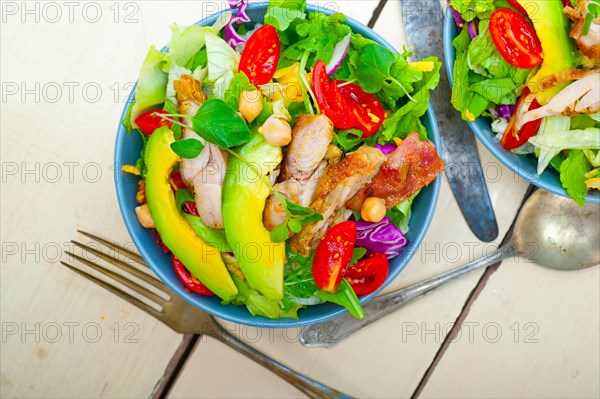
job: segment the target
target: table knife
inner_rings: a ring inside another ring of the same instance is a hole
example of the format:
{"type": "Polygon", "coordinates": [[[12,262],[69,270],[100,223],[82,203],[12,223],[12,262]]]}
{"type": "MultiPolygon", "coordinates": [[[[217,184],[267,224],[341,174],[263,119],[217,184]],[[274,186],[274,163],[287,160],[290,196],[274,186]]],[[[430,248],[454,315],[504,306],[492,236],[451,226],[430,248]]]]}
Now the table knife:
{"type": "MultiPolygon", "coordinates": [[[[498,226],[485,181],[474,134],[460,117],[460,113],[451,106],[451,90],[444,64],[442,64],[440,84],[432,94],[431,99],[442,137],[442,157],[446,163],[445,173],[456,200],[469,227],[478,238],[485,242],[493,241],[498,235],[498,226]]],[[[406,37],[416,60],[435,54],[443,62],[443,38],[444,12],[439,0],[401,0],[406,37]]],[[[451,18],[450,12],[447,17],[451,18]]]]}

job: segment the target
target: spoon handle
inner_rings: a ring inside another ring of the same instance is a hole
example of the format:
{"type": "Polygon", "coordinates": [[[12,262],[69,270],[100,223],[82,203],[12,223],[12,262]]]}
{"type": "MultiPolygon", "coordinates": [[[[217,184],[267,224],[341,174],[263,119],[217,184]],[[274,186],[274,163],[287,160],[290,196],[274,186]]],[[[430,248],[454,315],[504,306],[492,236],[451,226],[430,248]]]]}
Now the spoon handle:
{"type": "Polygon", "coordinates": [[[477,270],[485,268],[511,256],[515,256],[517,252],[514,241],[510,241],[492,253],[465,265],[399,290],[377,297],[364,306],[365,316],[361,321],[346,313],[331,320],[309,326],[303,329],[300,335],[300,341],[304,346],[313,347],[331,347],[357,331],[363,328],[414,300],[422,297],[463,277],[477,270]]]}

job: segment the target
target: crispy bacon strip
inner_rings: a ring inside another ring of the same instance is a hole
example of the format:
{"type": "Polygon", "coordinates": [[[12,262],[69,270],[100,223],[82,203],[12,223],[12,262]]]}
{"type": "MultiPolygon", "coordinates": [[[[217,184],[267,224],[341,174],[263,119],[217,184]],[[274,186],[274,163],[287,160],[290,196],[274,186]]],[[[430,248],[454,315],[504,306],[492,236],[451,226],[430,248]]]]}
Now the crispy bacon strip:
{"type": "Polygon", "coordinates": [[[443,171],[445,165],[444,161],[440,159],[434,146],[430,141],[421,141],[418,133],[412,133],[405,139],[397,149],[388,155],[379,172],[368,186],[360,191],[346,204],[348,208],[359,211],[365,199],[369,197],[385,198],[387,210],[397,206],[419,190],[433,181],[437,175],[443,171]]]}

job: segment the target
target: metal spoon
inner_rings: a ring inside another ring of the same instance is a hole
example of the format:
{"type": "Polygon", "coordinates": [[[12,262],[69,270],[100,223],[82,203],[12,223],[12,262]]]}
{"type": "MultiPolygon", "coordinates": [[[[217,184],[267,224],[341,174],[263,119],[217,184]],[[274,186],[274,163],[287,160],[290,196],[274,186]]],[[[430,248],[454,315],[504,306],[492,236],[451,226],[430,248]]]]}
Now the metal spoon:
{"type": "Polygon", "coordinates": [[[432,278],[374,299],[364,306],[365,316],[362,320],[357,320],[349,314],[344,314],[334,319],[304,328],[301,333],[300,340],[303,345],[313,347],[331,347],[358,330],[391,313],[410,302],[426,295],[477,270],[487,267],[510,257],[519,256],[529,259],[551,269],[568,270],[576,270],[600,264],[600,206],[596,204],[577,205],[573,200],[539,190],[529,197],[522,208],[509,234],[510,239],[496,251],[475,261],[432,278]]]}

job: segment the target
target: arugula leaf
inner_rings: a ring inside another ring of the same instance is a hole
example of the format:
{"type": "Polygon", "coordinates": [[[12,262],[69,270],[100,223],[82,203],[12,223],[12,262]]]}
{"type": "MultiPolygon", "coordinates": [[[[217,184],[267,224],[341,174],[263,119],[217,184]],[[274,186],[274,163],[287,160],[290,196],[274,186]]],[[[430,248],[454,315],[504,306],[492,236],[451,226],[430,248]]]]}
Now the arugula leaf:
{"type": "Polygon", "coordinates": [[[315,293],[315,295],[323,300],[335,303],[346,308],[354,317],[360,320],[364,317],[364,311],[354,291],[348,282],[343,278],[337,292],[333,294],[320,290],[315,293]]]}
{"type": "Polygon", "coordinates": [[[341,148],[344,153],[352,151],[361,145],[363,140],[362,138],[363,132],[357,129],[347,129],[334,132],[334,142],[337,146],[341,148]]]}
{"type": "Polygon", "coordinates": [[[388,49],[377,44],[369,44],[359,49],[357,62],[356,75],[362,88],[369,93],[376,93],[382,89],[384,81],[391,79],[390,70],[391,65],[395,60],[394,54],[388,49]]]}
{"type": "Polygon", "coordinates": [[[190,139],[175,141],[170,146],[173,151],[174,152],[181,157],[187,159],[193,159],[199,156],[205,146],[202,142],[196,139],[190,138],[190,139]]]}
{"type": "Polygon", "coordinates": [[[582,150],[570,150],[567,157],[560,166],[560,178],[563,188],[565,188],[570,196],[581,206],[585,205],[585,199],[587,195],[588,189],[585,183],[586,179],[585,173],[588,173],[591,168],[588,160],[582,150]]]}
{"type": "Polygon", "coordinates": [[[351,258],[350,266],[354,265],[355,264],[367,254],[367,249],[358,247],[355,247],[353,253],[352,260],[351,258]]]}
{"type": "Polygon", "coordinates": [[[299,10],[273,6],[270,4],[264,18],[265,23],[273,26],[280,31],[285,31],[295,19],[305,19],[306,15],[303,11],[299,10]]]}
{"type": "Polygon", "coordinates": [[[381,143],[386,143],[397,137],[403,138],[412,132],[419,131],[422,140],[427,138],[427,133],[425,128],[421,123],[420,118],[427,110],[429,104],[430,92],[439,84],[441,63],[436,57],[429,57],[422,60],[434,62],[434,69],[423,74],[423,78],[415,86],[416,91],[413,96],[414,101],[410,101],[403,105],[388,118],[384,121],[383,126],[372,138],[381,143]]]}
{"type": "Polygon", "coordinates": [[[193,130],[207,141],[218,145],[223,148],[229,148],[243,144],[250,140],[250,131],[247,125],[241,117],[226,103],[222,100],[215,98],[207,100],[192,119],[193,130]]]}

